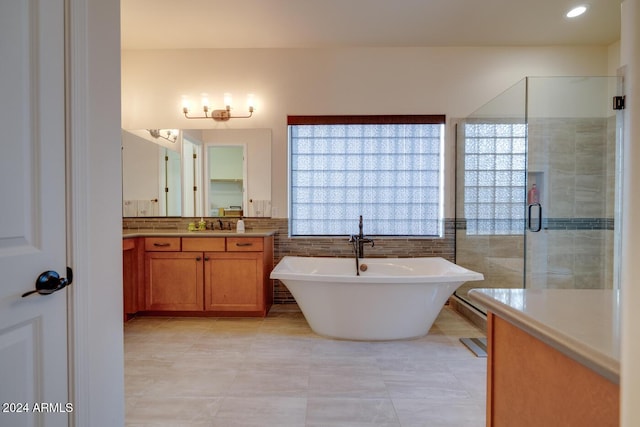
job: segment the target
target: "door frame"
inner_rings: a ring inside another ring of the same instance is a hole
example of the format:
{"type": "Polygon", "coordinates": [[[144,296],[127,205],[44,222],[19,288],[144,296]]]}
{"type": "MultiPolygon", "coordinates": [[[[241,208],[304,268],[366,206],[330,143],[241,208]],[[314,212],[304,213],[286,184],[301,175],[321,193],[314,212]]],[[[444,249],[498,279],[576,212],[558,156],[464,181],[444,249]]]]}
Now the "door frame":
{"type": "Polygon", "coordinates": [[[65,65],[66,155],[67,259],[74,272],[74,282],[68,293],[68,326],[69,401],[75,404],[69,422],[70,426],[106,426],[124,425],[124,370],[122,313],[121,198],[121,163],[120,0],[65,0],[65,65]]]}

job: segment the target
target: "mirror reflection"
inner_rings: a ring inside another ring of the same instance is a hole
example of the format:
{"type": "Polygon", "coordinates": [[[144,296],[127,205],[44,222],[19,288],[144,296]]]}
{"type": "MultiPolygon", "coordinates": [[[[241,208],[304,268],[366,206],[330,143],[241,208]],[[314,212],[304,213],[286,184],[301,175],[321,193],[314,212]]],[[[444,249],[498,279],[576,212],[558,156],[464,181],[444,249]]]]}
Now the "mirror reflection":
{"type": "Polygon", "coordinates": [[[271,131],[267,129],[150,129],[136,130],[123,130],[122,145],[123,179],[123,217],[161,217],[165,216],[208,217],[230,216],[271,217],[271,131]]]}
{"type": "Polygon", "coordinates": [[[222,145],[220,146],[208,146],[206,154],[208,159],[206,172],[208,177],[206,181],[207,187],[205,195],[208,201],[204,204],[210,208],[208,216],[243,216],[242,206],[246,206],[244,185],[246,181],[245,174],[246,168],[244,163],[245,157],[245,145],[222,145]]]}

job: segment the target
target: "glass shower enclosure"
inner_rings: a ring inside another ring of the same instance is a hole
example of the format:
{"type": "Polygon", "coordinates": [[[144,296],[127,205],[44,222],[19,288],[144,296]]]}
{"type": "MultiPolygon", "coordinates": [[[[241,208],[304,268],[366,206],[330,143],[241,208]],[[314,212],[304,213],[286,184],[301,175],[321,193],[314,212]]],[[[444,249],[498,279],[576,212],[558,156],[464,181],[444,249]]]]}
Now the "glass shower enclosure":
{"type": "Polygon", "coordinates": [[[617,288],[618,269],[614,261],[619,245],[618,218],[622,116],[613,107],[613,98],[622,88],[618,77],[528,77],[519,82],[456,125],[456,263],[484,274],[485,281],[466,283],[455,294],[468,303],[467,294],[471,288],[617,288]]]}

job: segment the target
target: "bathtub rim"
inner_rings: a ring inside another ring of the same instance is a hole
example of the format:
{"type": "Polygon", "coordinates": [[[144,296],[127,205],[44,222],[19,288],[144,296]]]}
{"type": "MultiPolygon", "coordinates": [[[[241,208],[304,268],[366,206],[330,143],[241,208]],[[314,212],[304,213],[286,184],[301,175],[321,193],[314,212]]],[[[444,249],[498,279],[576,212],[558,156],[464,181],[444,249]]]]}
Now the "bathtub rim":
{"type": "Polygon", "coordinates": [[[343,283],[369,283],[373,284],[390,283],[430,283],[479,281],[484,279],[484,275],[456,264],[442,257],[394,257],[360,258],[359,263],[372,265],[389,262],[393,260],[431,260],[431,262],[445,263],[446,267],[457,270],[456,272],[446,271],[441,274],[392,275],[388,274],[373,275],[370,271],[361,272],[359,276],[355,274],[355,259],[344,257],[296,256],[289,255],[282,258],[270,273],[270,278],[283,281],[290,280],[295,280],[308,282],[343,283]],[[314,259],[331,260],[350,260],[353,264],[352,274],[321,273],[294,271],[286,268],[289,259],[295,259],[310,260],[314,259]]]}

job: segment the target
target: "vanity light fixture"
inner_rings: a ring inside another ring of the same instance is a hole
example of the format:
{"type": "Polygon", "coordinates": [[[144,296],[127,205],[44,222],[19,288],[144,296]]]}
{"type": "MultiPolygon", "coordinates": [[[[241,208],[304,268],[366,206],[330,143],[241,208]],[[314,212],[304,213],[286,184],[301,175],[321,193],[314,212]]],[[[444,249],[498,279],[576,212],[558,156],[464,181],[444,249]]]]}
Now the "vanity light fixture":
{"type": "Polygon", "coordinates": [[[152,137],[156,139],[161,138],[166,140],[172,143],[175,143],[178,137],[179,130],[175,129],[147,129],[149,133],[152,137]]]}
{"type": "Polygon", "coordinates": [[[567,12],[565,16],[568,18],[574,18],[579,16],[583,14],[587,11],[588,7],[587,5],[580,5],[573,8],[567,12]]]}
{"type": "Polygon", "coordinates": [[[253,95],[248,95],[248,102],[247,100],[248,111],[248,115],[231,115],[231,104],[232,102],[231,95],[227,93],[224,96],[225,109],[217,109],[211,110],[208,99],[205,94],[202,99],[202,108],[205,116],[189,116],[190,109],[187,103],[183,101],[183,112],[186,119],[212,119],[216,121],[227,121],[233,118],[251,118],[254,111],[254,104],[253,95]]]}

